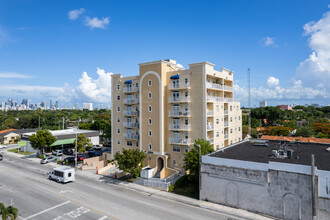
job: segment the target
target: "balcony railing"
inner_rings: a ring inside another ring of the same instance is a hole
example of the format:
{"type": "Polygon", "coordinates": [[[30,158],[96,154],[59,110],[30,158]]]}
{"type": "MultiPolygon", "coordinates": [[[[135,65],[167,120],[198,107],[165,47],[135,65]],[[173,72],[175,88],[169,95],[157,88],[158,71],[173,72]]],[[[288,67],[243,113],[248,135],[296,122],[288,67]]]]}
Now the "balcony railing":
{"type": "Polygon", "coordinates": [[[135,104],[139,102],[139,99],[135,98],[132,98],[128,99],[124,99],[123,102],[125,104],[135,104]]]}
{"type": "Polygon", "coordinates": [[[169,127],[170,130],[189,130],[191,129],[191,125],[189,123],[188,125],[182,124],[170,124],[169,127]]]}
{"type": "Polygon", "coordinates": [[[169,97],[169,102],[173,103],[186,102],[190,102],[190,96],[184,96],[182,97],[169,97]]]}
{"type": "Polygon", "coordinates": [[[224,90],[231,91],[233,91],[233,87],[229,86],[224,86],[224,90]]]}
{"type": "Polygon", "coordinates": [[[207,110],[207,116],[213,116],[214,114],[213,110],[207,110]]]}
{"type": "Polygon", "coordinates": [[[132,123],[134,122],[124,122],[123,125],[124,123],[124,127],[135,128],[139,127],[139,123],[137,122],[132,123]]]}
{"type": "Polygon", "coordinates": [[[228,110],[224,110],[224,114],[227,115],[228,115],[228,110]]]}
{"type": "Polygon", "coordinates": [[[138,116],[139,114],[139,112],[137,111],[124,111],[123,114],[125,116],[138,116]]]}
{"type": "Polygon", "coordinates": [[[223,88],[223,86],[219,84],[207,82],[206,85],[207,88],[209,89],[213,89],[222,90],[223,88]]]}
{"type": "Polygon", "coordinates": [[[139,88],[137,87],[124,87],[123,89],[124,93],[132,93],[140,91],[139,90],[139,88]]]}
{"type": "Polygon", "coordinates": [[[214,128],[213,124],[207,124],[207,130],[213,130],[214,128]]]}
{"type": "Polygon", "coordinates": [[[211,144],[213,144],[214,140],[213,138],[208,138],[207,141],[211,144]]]}
{"type": "Polygon", "coordinates": [[[224,139],[228,139],[228,134],[224,134],[224,139]]]}
{"type": "Polygon", "coordinates": [[[233,102],[233,98],[224,98],[224,102],[233,102]]]}
{"type": "Polygon", "coordinates": [[[223,98],[221,97],[211,96],[207,96],[207,101],[210,102],[222,102],[223,100],[223,98]]]}
{"type": "Polygon", "coordinates": [[[126,133],[123,135],[125,139],[138,140],[139,139],[139,135],[135,134],[130,134],[126,133]]]}
{"type": "Polygon", "coordinates": [[[190,116],[190,111],[175,111],[171,110],[170,112],[169,110],[169,116],[172,117],[186,116],[190,116]]]}
{"type": "Polygon", "coordinates": [[[169,84],[168,87],[170,90],[177,89],[188,89],[190,88],[190,84],[188,83],[177,83],[175,84],[169,84]]]}
{"type": "Polygon", "coordinates": [[[176,138],[170,137],[169,139],[169,143],[172,144],[182,144],[187,145],[191,144],[191,139],[189,138],[176,138]]]}

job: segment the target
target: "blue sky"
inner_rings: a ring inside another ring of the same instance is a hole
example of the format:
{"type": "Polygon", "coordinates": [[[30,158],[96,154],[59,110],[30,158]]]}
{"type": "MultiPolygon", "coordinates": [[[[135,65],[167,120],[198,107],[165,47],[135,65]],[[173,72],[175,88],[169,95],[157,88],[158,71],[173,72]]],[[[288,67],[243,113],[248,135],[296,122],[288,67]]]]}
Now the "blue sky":
{"type": "Polygon", "coordinates": [[[330,104],[330,28],[329,1],[294,1],[268,0],[252,1],[243,0],[223,1],[75,1],[0,0],[0,102],[11,97],[19,101],[24,97],[29,98],[32,102],[58,100],[62,103],[87,102],[110,104],[109,91],[110,73],[121,73],[125,76],[138,74],[138,63],[170,58],[176,60],[187,69],[189,63],[208,61],[216,64],[217,69],[224,67],[234,71],[236,98],[246,105],[246,68],[251,67],[251,81],[253,105],[257,105],[258,101],[267,100],[271,104],[290,103],[300,104],[311,103],[330,104]]]}

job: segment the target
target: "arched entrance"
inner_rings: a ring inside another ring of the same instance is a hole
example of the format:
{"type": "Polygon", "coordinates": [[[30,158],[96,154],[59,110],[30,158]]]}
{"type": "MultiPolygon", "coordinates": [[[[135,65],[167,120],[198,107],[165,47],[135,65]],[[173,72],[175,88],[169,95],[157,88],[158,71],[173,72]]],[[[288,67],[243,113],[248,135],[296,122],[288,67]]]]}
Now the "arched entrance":
{"type": "Polygon", "coordinates": [[[296,195],[292,193],[286,193],[283,197],[283,215],[284,219],[289,220],[300,220],[301,218],[301,212],[300,201],[297,195],[296,195]]]}
{"type": "Polygon", "coordinates": [[[158,157],[157,160],[157,170],[162,170],[164,167],[164,159],[162,157],[158,157]]]}

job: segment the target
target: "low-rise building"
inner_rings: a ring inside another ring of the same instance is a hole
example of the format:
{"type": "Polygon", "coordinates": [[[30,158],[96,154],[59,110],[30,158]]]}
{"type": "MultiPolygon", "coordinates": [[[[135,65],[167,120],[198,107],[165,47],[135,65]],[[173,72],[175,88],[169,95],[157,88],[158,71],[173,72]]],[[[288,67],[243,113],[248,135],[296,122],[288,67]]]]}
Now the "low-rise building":
{"type": "Polygon", "coordinates": [[[319,219],[330,219],[330,144],[294,142],[282,141],[247,140],[219,150],[208,155],[202,156],[200,199],[208,201],[264,214],[285,219],[312,219],[316,214],[319,219]],[[314,174],[315,182],[313,182],[311,155],[314,155],[315,161],[314,174]],[[316,213],[313,213],[312,204],[316,204],[316,213]],[[315,197],[311,196],[314,188],[315,197]]]}
{"type": "Polygon", "coordinates": [[[14,132],[16,130],[14,129],[9,129],[1,131],[0,132],[0,143],[3,144],[9,144],[13,143],[17,140],[19,139],[20,135],[14,132]]]}

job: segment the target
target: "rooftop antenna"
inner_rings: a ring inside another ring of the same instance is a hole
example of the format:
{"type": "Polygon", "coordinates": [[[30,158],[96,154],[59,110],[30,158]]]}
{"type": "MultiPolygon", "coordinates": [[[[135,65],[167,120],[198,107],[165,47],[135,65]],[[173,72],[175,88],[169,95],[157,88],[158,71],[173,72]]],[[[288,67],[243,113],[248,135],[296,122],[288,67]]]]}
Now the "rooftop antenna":
{"type": "Polygon", "coordinates": [[[251,101],[250,86],[250,68],[248,68],[248,104],[249,110],[248,125],[248,133],[251,138],[251,101]]]}

